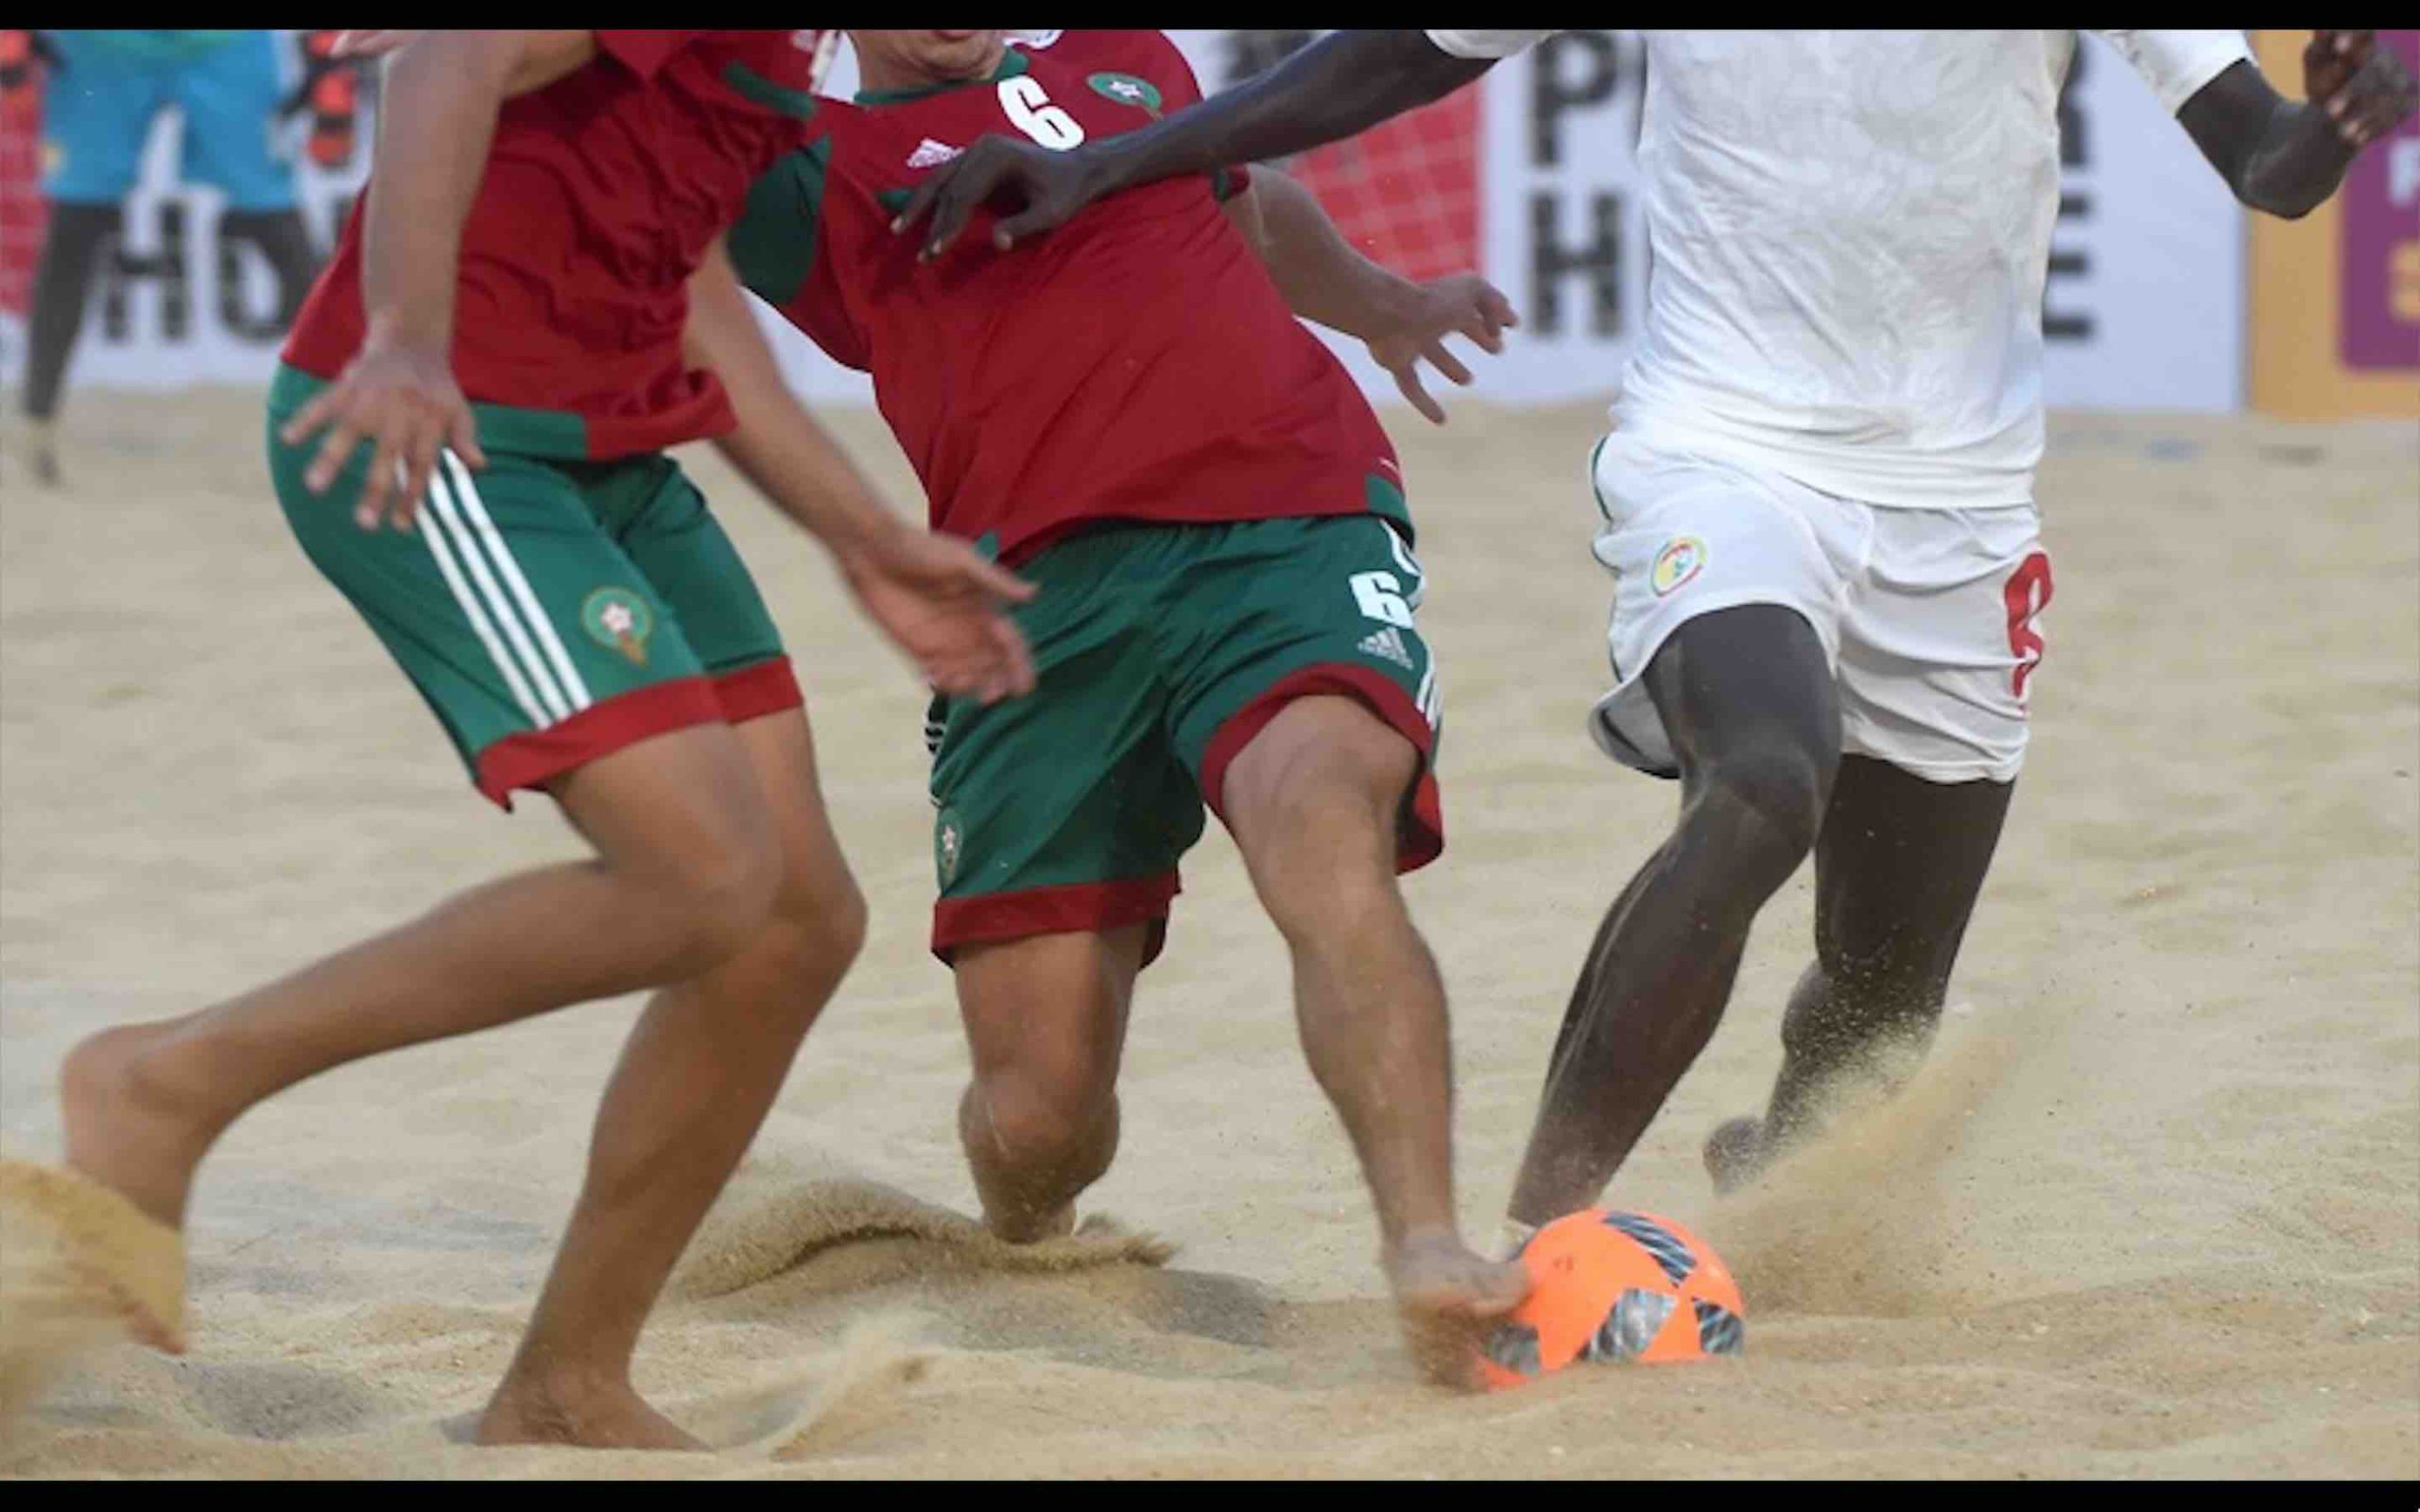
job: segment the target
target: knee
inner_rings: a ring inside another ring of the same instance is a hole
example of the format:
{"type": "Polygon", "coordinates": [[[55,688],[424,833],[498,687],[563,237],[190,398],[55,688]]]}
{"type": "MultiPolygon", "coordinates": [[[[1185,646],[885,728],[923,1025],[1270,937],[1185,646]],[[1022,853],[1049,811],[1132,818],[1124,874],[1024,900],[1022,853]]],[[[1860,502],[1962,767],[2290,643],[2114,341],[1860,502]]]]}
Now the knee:
{"type": "Polygon", "coordinates": [[[1093,1145],[1104,1122],[1116,1116],[1116,1101],[1113,1086],[1078,1069],[1023,1066],[992,1070],[978,1076],[977,1089],[991,1137],[999,1155],[1013,1166],[1045,1166],[1063,1162],[1093,1145]]]}
{"type": "Polygon", "coordinates": [[[833,883],[818,884],[791,877],[781,889],[773,904],[768,935],[778,943],[786,976],[825,988],[837,983],[861,954],[868,931],[869,908],[854,879],[844,873],[833,883]]]}
{"type": "Polygon", "coordinates": [[[1381,902],[1392,892],[1398,825],[1403,799],[1416,775],[1419,756],[1400,736],[1373,723],[1365,736],[1349,737],[1296,751],[1283,764],[1261,775],[1236,833],[1260,895],[1274,922],[1289,938],[1317,929],[1322,921],[1381,902]]]}
{"type": "Polygon", "coordinates": [[[733,829],[715,840],[695,843],[645,882],[655,915],[669,926],[674,974],[684,977],[709,971],[741,953],[760,937],[772,917],[782,883],[782,859],[769,835],[733,829]]]}

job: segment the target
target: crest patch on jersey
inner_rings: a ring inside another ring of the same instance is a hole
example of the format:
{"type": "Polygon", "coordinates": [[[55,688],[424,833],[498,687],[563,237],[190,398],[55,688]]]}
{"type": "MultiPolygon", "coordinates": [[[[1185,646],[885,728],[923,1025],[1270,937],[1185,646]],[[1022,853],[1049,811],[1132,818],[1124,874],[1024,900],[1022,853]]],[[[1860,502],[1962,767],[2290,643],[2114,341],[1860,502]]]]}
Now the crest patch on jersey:
{"type": "Polygon", "coordinates": [[[1163,98],[1158,89],[1148,81],[1132,75],[1113,72],[1099,72],[1089,76],[1087,82],[1094,91],[1114,101],[1144,110],[1156,120],[1161,115],[1163,98]]]}

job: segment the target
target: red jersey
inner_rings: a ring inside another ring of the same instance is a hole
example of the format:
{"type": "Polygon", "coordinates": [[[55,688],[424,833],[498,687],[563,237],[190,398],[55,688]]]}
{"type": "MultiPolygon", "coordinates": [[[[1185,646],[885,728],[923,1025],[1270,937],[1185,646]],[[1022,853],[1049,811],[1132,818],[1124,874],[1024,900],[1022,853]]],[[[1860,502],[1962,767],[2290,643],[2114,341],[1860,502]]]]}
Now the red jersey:
{"type": "MultiPolygon", "coordinates": [[[[724,390],[711,373],[687,368],[682,352],[688,280],[760,174],[811,135],[814,34],[784,31],[597,31],[598,58],[551,85],[504,102],[482,180],[462,234],[452,352],[455,378],[479,410],[482,445],[526,454],[600,459],[648,452],[728,431],[735,422],[724,390]]],[[[320,378],[336,378],[363,341],[362,226],[374,178],[349,217],[337,251],[302,307],[283,353],[285,363],[320,378]]]]}
{"type": "Polygon", "coordinates": [[[1011,561],[1086,522],[1109,519],[1211,522],[1383,511],[1408,530],[1392,451],[1377,420],[1340,364],[1293,316],[1247,241],[1226,219],[1213,177],[1145,184],[1092,206],[1037,241],[1002,255],[989,248],[985,215],[938,261],[917,264],[918,238],[889,227],[916,182],[986,132],[1019,135],[1057,149],[1137,129],[1201,97],[1189,66],[1158,31],[1065,30],[1047,45],[1011,46],[991,77],[923,91],[861,94],[855,108],[826,100],[813,143],[787,157],[755,187],[729,243],[742,280],[840,363],[872,372],[879,406],[925,487],[933,528],[994,543],[1011,561]]]}

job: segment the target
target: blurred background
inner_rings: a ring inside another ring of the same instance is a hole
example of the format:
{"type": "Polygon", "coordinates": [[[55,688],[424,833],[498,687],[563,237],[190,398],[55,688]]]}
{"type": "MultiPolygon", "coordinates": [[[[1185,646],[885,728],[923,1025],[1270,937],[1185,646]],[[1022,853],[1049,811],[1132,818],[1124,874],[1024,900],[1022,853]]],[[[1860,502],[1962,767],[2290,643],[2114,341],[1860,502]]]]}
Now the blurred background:
{"type": "MultiPolygon", "coordinates": [[[[2338,199],[2298,225],[2248,216],[2130,70],[2095,39],[2082,39],[2060,108],[2065,180],[2045,305],[2052,406],[2310,417],[2420,414],[2420,125],[2365,155],[2338,199]]],[[[1291,165],[1370,254],[1415,277],[1476,266],[1513,296],[1526,323],[1506,357],[1482,369],[1477,391],[1501,404],[1547,404],[1600,396],[1616,378],[1643,301],[1647,259],[1632,148],[1644,88],[1644,51],[1635,32],[1577,29],[1500,65],[1471,89],[1291,165]]],[[[96,390],[266,381],[289,301],[262,247],[227,232],[228,192],[197,170],[194,112],[165,88],[125,129],[141,139],[139,161],[118,227],[97,263],[68,381],[96,390]]],[[[376,105],[374,76],[319,61],[328,33],[268,32],[278,76],[256,112],[310,238],[322,254],[366,175],[376,105]]],[[[63,146],[42,127],[80,86],[55,33],[0,33],[0,380],[22,388],[29,297],[51,219],[42,174],[63,146]]],[[[1208,93],[1230,87],[1321,35],[1311,30],[1174,31],[1208,93]]],[[[848,405],[871,402],[865,380],[824,362],[793,332],[773,332],[790,376],[811,398],[848,405]]],[[[2263,65],[2281,91],[2298,93],[2301,31],[2256,33],[2263,65]]],[[[1335,343],[1374,394],[1393,398],[1354,344],[1335,343]]],[[[855,63],[844,47],[825,89],[844,98],[855,87],[855,63]]],[[[2420,30],[2382,33],[2420,68],[2420,30]]]]}

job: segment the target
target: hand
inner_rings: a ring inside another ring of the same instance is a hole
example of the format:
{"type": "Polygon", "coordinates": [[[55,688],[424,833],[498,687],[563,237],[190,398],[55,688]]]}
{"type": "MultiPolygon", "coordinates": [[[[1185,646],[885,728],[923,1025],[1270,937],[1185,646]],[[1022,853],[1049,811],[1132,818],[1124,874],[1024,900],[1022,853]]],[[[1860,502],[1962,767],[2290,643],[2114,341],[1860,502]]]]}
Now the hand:
{"type": "Polygon", "coordinates": [[[1471,371],[1443,343],[1444,335],[1458,332],[1493,355],[1503,351],[1502,331],[1519,323],[1507,297],[1476,274],[1461,274],[1417,285],[1417,297],[1392,329],[1366,341],[1373,358],[1392,374],[1404,397],[1433,424],[1446,424],[1445,411],[1423,387],[1419,365],[1423,359],[1450,380],[1466,387],[1472,381],[1471,371]]]}
{"type": "Polygon", "coordinates": [[[313,493],[324,492],[365,439],[373,445],[372,457],[354,510],[359,528],[374,531],[390,515],[399,530],[410,531],[441,447],[449,447],[473,468],[486,466],[470,407],[452,376],[444,352],[384,336],[376,327],[338,379],[295,416],[280,432],[281,440],[295,446],[324,428],[327,434],[302,480],[313,493]]]}
{"type": "Polygon", "coordinates": [[[981,557],[963,541],[901,526],[841,559],[842,575],[868,615],[884,633],[910,656],[928,683],[940,694],[973,696],[986,704],[1031,692],[1037,679],[1026,640],[1001,606],[1029,601],[1036,588],[981,557]]]}
{"type": "Polygon", "coordinates": [[[377,29],[373,30],[345,30],[338,33],[331,48],[331,57],[336,60],[378,58],[393,52],[423,33],[415,29],[377,29]]]}
{"type": "Polygon", "coordinates": [[[2305,94],[2314,109],[2325,112],[2342,144],[2355,150],[2401,125],[2420,103],[2420,89],[2394,52],[2377,47],[2375,30],[2315,30],[2304,55],[2305,94]]]}
{"type": "Polygon", "coordinates": [[[929,261],[945,249],[980,205],[1004,213],[992,231],[993,246],[1001,250],[1067,221],[1103,192],[1094,170],[1097,159],[1085,148],[1058,151],[988,133],[958,157],[937,168],[920,183],[891,225],[894,232],[905,232],[929,213],[932,221],[918,261],[929,261]]]}

